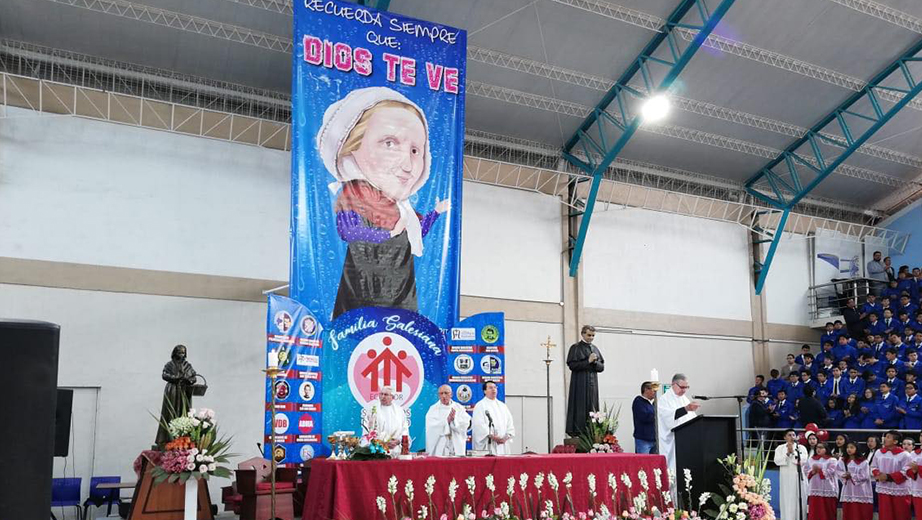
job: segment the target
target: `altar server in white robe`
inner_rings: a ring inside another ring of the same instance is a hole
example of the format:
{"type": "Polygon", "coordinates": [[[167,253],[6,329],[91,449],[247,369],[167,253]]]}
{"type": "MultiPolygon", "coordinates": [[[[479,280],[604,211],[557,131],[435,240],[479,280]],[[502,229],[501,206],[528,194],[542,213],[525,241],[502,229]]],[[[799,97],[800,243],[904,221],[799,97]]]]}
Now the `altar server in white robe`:
{"type": "Polygon", "coordinates": [[[678,372],[672,379],[671,389],[659,398],[657,404],[659,453],[666,457],[668,466],[674,473],[676,470],[675,435],[672,429],[696,417],[696,411],[700,405],[692,401],[685,395],[689,387],[686,376],[678,372]]]}
{"type": "Polygon", "coordinates": [[[779,468],[780,475],[779,506],[780,519],[788,520],[807,519],[807,503],[808,493],[806,485],[807,480],[805,475],[801,478],[800,472],[808,459],[808,453],[804,446],[796,442],[797,435],[793,429],[787,429],[784,437],[786,442],[775,449],[774,456],[774,462],[779,468]],[[801,500],[800,507],[797,500],[801,500]]]}
{"type": "Polygon", "coordinates": [[[452,401],[452,388],[448,385],[443,385],[438,389],[439,401],[432,405],[426,415],[426,452],[431,456],[461,456],[465,455],[467,432],[471,424],[471,417],[460,404],[452,401]]]}
{"type": "Polygon", "coordinates": [[[485,397],[475,405],[472,421],[472,444],[474,450],[488,451],[490,454],[503,455],[511,453],[511,442],[515,435],[515,430],[511,413],[505,403],[496,399],[497,391],[496,383],[487,382],[482,385],[485,397]]]}
{"type": "Polygon", "coordinates": [[[370,431],[374,429],[377,433],[377,437],[383,441],[389,449],[399,447],[403,436],[409,434],[409,423],[405,412],[399,404],[394,403],[394,389],[390,386],[384,386],[378,394],[378,400],[371,403],[366,411],[366,420],[365,427],[370,431]]]}

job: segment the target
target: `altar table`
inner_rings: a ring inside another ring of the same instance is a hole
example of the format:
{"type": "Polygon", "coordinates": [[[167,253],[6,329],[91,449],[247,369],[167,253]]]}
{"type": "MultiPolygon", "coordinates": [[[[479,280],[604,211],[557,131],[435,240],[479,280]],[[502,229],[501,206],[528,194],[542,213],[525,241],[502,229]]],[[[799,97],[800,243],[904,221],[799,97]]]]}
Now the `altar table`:
{"type": "Polygon", "coordinates": [[[515,477],[515,497],[523,498],[519,481],[522,474],[527,474],[527,494],[535,496],[534,478],[539,473],[544,473],[544,481],[540,489],[542,505],[545,500],[555,500],[547,476],[552,472],[558,479],[560,499],[565,497],[564,476],[572,472],[571,498],[578,511],[587,511],[590,503],[588,479],[590,473],[595,475],[597,497],[596,508],[602,499],[611,508],[611,492],[608,486],[608,473],[615,474],[620,491],[627,488],[620,478],[622,474],[628,475],[632,483],[631,495],[636,495],[642,490],[638,476],[640,469],[646,472],[651,493],[655,493],[654,468],[660,469],[662,490],[669,489],[665,457],[658,455],[614,454],[553,454],[470,458],[419,458],[412,460],[350,461],[315,459],[312,464],[302,520],[371,520],[384,518],[376,505],[376,497],[385,497],[387,504],[387,519],[394,518],[391,496],[386,489],[391,475],[397,478],[397,500],[405,500],[405,486],[408,478],[414,482],[413,518],[421,505],[429,505],[424,483],[431,475],[436,479],[432,501],[440,512],[451,512],[448,502],[448,486],[453,477],[458,485],[456,504],[472,502],[465,479],[475,477],[475,502],[482,510],[490,501],[491,492],[486,488],[485,476],[494,476],[496,504],[508,500],[506,492],[508,477],[515,477]]]}

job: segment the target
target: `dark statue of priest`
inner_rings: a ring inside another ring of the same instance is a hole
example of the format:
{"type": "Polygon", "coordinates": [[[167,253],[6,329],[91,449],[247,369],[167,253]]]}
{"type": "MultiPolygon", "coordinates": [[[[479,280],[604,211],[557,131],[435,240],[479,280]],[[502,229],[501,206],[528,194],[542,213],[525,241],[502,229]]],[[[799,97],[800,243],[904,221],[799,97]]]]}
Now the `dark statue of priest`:
{"type": "Polygon", "coordinates": [[[196,372],[190,363],[186,360],[187,348],[183,345],[175,345],[171,355],[171,360],[164,365],[161,378],[166,382],[162,404],[159,427],[156,438],[156,444],[162,446],[171,440],[165,425],[177,416],[185,411],[191,401],[192,393],[192,388],[196,380],[196,372]]]}
{"type": "Polygon", "coordinates": [[[590,412],[599,411],[598,373],[604,371],[604,361],[600,351],[592,342],[596,334],[594,326],[584,325],[581,330],[582,340],[570,346],[567,358],[567,365],[571,371],[565,432],[572,437],[578,436],[587,426],[590,412]]]}

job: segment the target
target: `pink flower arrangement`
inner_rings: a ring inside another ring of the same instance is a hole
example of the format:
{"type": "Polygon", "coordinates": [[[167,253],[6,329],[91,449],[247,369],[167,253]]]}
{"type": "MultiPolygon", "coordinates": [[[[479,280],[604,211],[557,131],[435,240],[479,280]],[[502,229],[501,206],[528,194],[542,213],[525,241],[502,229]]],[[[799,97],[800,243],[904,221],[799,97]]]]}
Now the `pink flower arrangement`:
{"type": "Polygon", "coordinates": [[[166,473],[181,473],[189,470],[189,457],[191,453],[191,450],[179,449],[164,452],[160,462],[160,466],[166,473]]]}

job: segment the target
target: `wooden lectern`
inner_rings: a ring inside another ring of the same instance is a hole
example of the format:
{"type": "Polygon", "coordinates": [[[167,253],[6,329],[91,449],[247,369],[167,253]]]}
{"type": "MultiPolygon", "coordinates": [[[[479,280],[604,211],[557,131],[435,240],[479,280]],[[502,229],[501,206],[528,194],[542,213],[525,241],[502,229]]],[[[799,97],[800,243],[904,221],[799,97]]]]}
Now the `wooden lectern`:
{"type": "Polygon", "coordinates": [[[736,452],[737,441],[736,416],[699,416],[674,428],[676,456],[678,499],[685,509],[696,509],[698,496],[703,492],[720,493],[719,484],[726,482],[727,476],[718,460],[736,452]],[[685,485],[684,469],[691,469],[694,504],[686,504],[687,500],[685,485]]]}
{"type": "MultiPolygon", "coordinates": [[[[136,486],[132,500],[128,520],[182,520],[184,516],[184,485],[179,483],[168,483],[154,484],[151,473],[152,463],[144,456],[141,469],[141,477],[136,486]]],[[[197,520],[214,520],[213,516],[207,481],[199,482],[197,520]]]]}

